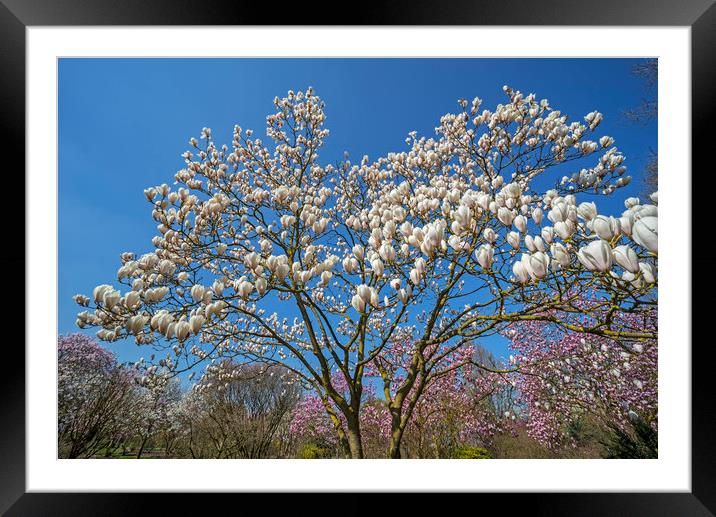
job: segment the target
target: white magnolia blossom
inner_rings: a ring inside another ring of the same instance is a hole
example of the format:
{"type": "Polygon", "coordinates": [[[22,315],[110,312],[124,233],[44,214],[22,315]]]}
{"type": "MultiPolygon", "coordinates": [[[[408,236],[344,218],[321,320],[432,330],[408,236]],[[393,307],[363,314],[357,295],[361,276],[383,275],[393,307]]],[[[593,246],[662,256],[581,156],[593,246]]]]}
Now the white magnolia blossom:
{"type": "Polygon", "coordinates": [[[386,262],[394,262],[396,258],[396,254],[395,250],[391,244],[386,241],[380,248],[379,253],[380,257],[386,262]]]}
{"type": "Polygon", "coordinates": [[[353,246],[352,251],[358,261],[362,261],[364,258],[364,250],[363,246],[357,244],[353,246]]]}
{"type": "Polygon", "coordinates": [[[645,217],[640,217],[634,224],[632,228],[632,239],[636,242],[653,253],[658,253],[658,232],[657,228],[658,224],[658,218],[655,216],[647,216],[645,217]]]}
{"type": "Polygon", "coordinates": [[[460,205],[457,209],[453,211],[453,222],[451,228],[454,233],[459,235],[470,227],[472,220],[472,212],[469,207],[464,205],[460,205]]]}
{"type": "Polygon", "coordinates": [[[532,253],[538,250],[535,244],[534,239],[531,235],[526,235],[525,238],[525,244],[530,252],[532,253]]]}
{"type": "Polygon", "coordinates": [[[384,267],[383,262],[379,259],[381,258],[376,258],[371,261],[371,267],[373,271],[374,275],[378,276],[379,277],[383,276],[384,271],[384,267]]]}
{"type": "Polygon", "coordinates": [[[128,318],[126,325],[127,330],[132,334],[136,334],[140,332],[144,327],[148,319],[146,316],[141,315],[131,316],[133,317],[128,318]]]}
{"type": "Polygon", "coordinates": [[[498,220],[506,226],[511,226],[515,216],[514,212],[508,208],[504,207],[500,207],[497,212],[497,216],[498,220]]]}
{"type": "Polygon", "coordinates": [[[547,243],[552,243],[552,241],[554,237],[554,228],[549,226],[545,227],[541,230],[541,236],[543,240],[547,243]]]}
{"type": "Polygon", "coordinates": [[[538,280],[543,278],[547,275],[550,261],[548,254],[539,251],[534,253],[522,255],[521,262],[529,275],[533,279],[538,280]]]}
{"type": "Polygon", "coordinates": [[[578,216],[587,221],[591,221],[593,219],[597,216],[597,210],[596,206],[594,202],[584,202],[579,204],[577,210],[578,216]]]}
{"type": "Polygon", "coordinates": [[[639,258],[633,249],[627,245],[621,245],[614,248],[613,251],[614,261],[626,270],[632,273],[638,273],[640,269],[639,266],[639,258]]]}
{"type": "Polygon", "coordinates": [[[176,323],[175,332],[176,336],[179,341],[184,341],[188,337],[190,330],[190,325],[186,320],[182,320],[176,323]]]}
{"type": "Polygon", "coordinates": [[[550,247],[550,249],[552,256],[557,262],[563,268],[569,267],[571,261],[570,259],[570,255],[565,246],[560,243],[553,243],[550,247]]]}
{"type": "Polygon", "coordinates": [[[636,197],[630,197],[625,200],[624,203],[625,208],[629,209],[633,207],[641,204],[640,198],[636,197]]]}
{"type": "Polygon", "coordinates": [[[576,228],[574,223],[570,220],[565,221],[559,221],[554,224],[554,231],[561,239],[566,240],[570,238],[575,231],[576,228]]]}
{"type": "Polygon", "coordinates": [[[483,232],[483,236],[486,241],[491,244],[494,244],[497,239],[497,235],[493,229],[491,228],[486,228],[483,232]]]}
{"type": "Polygon", "coordinates": [[[585,247],[580,249],[577,254],[578,259],[583,266],[589,270],[603,272],[608,271],[612,266],[614,260],[611,247],[606,241],[600,239],[590,243],[585,247]]]}
{"type": "Polygon", "coordinates": [[[175,264],[168,260],[164,259],[159,262],[158,268],[160,273],[167,276],[172,275],[175,270],[176,266],[175,264]]]}
{"type": "Polygon", "coordinates": [[[368,305],[375,307],[379,307],[379,301],[378,294],[374,287],[370,287],[364,284],[360,284],[356,289],[356,294],[352,297],[351,304],[355,310],[361,313],[365,312],[368,305]]]}
{"type": "Polygon", "coordinates": [[[606,240],[610,240],[620,232],[619,225],[619,220],[613,217],[609,217],[602,215],[597,215],[591,222],[593,231],[602,239],[606,240]]]}
{"type": "Polygon", "coordinates": [[[135,291],[131,291],[125,295],[125,304],[128,309],[133,310],[138,309],[141,305],[141,298],[139,293],[135,291]]]}
{"type": "Polygon", "coordinates": [[[206,320],[204,316],[199,314],[192,316],[189,320],[189,327],[192,333],[197,334],[199,333],[206,320]]]}
{"type": "Polygon", "coordinates": [[[622,233],[627,236],[631,237],[632,235],[633,215],[628,213],[619,218],[619,226],[622,233]]]}
{"type": "Polygon", "coordinates": [[[89,297],[86,296],[81,294],[77,294],[73,296],[73,300],[80,305],[85,307],[89,305],[90,301],[89,297]]]}
{"type": "Polygon", "coordinates": [[[527,283],[530,279],[530,275],[524,263],[525,262],[515,262],[513,265],[513,272],[518,282],[523,283],[527,283]]]}
{"type": "Polygon", "coordinates": [[[204,295],[205,289],[202,285],[196,284],[189,290],[194,301],[195,302],[199,302],[203,299],[204,295]]]}
{"type": "Polygon", "coordinates": [[[242,277],[242,278],[238,280],[238,283],[236,287],[236,291],[239,296],[244,299],[248,299],[254,288],[254,286],[246,277],[242,277]]]}
{"type": "MultiPolygon", "coordinates": [[[[96,286],[93,291],[93,296],[95,303],[100,304],[106,305],[109,309],[113,308],[105,301],[105,297],[109,295],[110,297],[110,301],[114,301],[114,294],[116,291],[112,286],[107,284],[96,286]]],[[[116,301],[120,301],[118,297],[116,301]]]]}
{"type": "Polygon", "coordinates": [[[545,244],[543,239],[539,236],[534,237],[528,234],[525,238],[525,244],[531,253],[538,251],[545,252],[545,244]]]}
{"type": "Polygon", "coordinates": [[[490,244],[484,244],[479,247],[475,252],[476,259],[482,268],[486,269],[490,269],[492,264],[494,251],[490,244]]]}
{"type": "Polygon", "coordinates": [[[559,222],[563,222],[568,220],[569,212],[569,207],[564,201],[559,203],[553,204],[553,208],[549,211],[548,215],[548,219],[554,224],[559,222]]]}
{"type": "Polygon", "coordinates": [[[640,271],[644,279],[647,283],[652,284],[656,282],[656,273],[654,268],[650,263],[641,262],[639,265],[640,271]]]}
{"type": "Polygon", "coordinates": [[[538,207],[532,211],[532,218],[537,225],[540,225],[542,221],[544,212],[543,212],[542,208],[538,207]]]}

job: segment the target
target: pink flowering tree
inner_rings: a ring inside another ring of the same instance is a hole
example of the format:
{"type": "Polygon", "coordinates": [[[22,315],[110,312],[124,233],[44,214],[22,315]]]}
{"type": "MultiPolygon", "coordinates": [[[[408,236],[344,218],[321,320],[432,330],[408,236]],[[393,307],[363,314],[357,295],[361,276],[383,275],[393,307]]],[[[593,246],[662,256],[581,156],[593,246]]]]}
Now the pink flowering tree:
{"type": "MultiPolygon", "coordinates": [[[[308,389],[300,398],[292,414],[289,429],[291,435],[324,448],[344,447],[340,440],[345,433],[347,422],[344,416],[334,402],[319,391],[308,389]]],[[[389,424],[387,419],[384,404],[375,404],[375,390],[371,384],[366,384],[362,393],[361,408],[359,416],[361,429],[371,428],[373,440],[383,441],[389,435],[389,424]]],[[[331,379],[331,384],[341,393],[348,393],[348,384],[340,373],[334,372],[331,379]]]]}
{"type": "MultiPolygon", "coordinates": [[[[405,452],[410,457],[445,457],[461,443],[486,444],[494,433],[500,430],[501,416],[493,398],[498,396],[510,385],[509,380],[492,359],[469,346],[450,357],[442,360],[440,369],[428,373],[425,383],[421,380],[415,387],[422,391],[410,413],[411,417],[401,428],[405,452]],[[473,367],[473,361],[479,358],[481,368],[473,367]]],[[[380,382],[367,384],[361,406],[360,423],[364,440],[372,451],[381,451],[376,456],[383,456],[392,444],[393,428],[389,409],[392,395],[391,384],[382,379],[393,379],[398,386],[405,371],[404,365],[392,367],[387,362],[410,359],[412,346],[395,346],[390,348],[392,355],[381,357],[379,369],[367,371],[367,378],[375,377],[380,382]],[[376,386],[385,388],[389,391],[379,396],[376,386]]],[[[322,445],[336,446],[336,433],[320,397],[314,393],[307,393],[298,403],[293,413],[289,430],[294,435],[322,445]]],[[[334,383],[345,389],[345,384],[338,380],[334,383]]],[[[339,418],[341,426],[346,423],[339,418]]]]}
{"type": "Polygon", "coordinates": [[[416,404],[406,428],[405,435],[408,447],[413,449],[412,456],[423,457],[449,457],[461,444],[488,445],[493,435],[501,430],[501,415],[497,412],[493,398],[499,395],[505,388],[505,379],[498,375],[467,366],[460,369],[453,369],[440,376],[434,378],[416,404]]]}
{"type": "MultiPolygon", "coordinates": [[[[516,372],[512,374],[526,418],[528,435],[553,448],[568,441],[565,431],[570,424],[585,416],[593,417],[604,430],[614,426],[627,432],[631,428],[630,419],[639,418],[656,429],[658,418],[658,368],[657,339],[619,340],[603,336],[576,333],[542,321],[514,323],[506,332],[509,336],[514,354],[509,359],[516,372]]],[[[637,315],[619,312],[613,315],[616,324],[632,329],[657,330],[657,317],[655,309],[649,313],[637,315]]],[[[586,316],[570,314],[560,316],[573,322],[586,316]]],[[[584,300],[579,305],[593,306],[597,300],[584,300]]]]}
{"type": "MultiPolygon", "coordinates": [[[[496,396],[507,387],[507,375],[512,370],[502,368],[481,348],[459,341],[424,347],[418,353],[415,341],[404,339],[392,343],[381,352],[367,369],[367,376],[376,378],[382,390],[390,421],[390,447],[388,453],[390,457],[400,456],[399,448],[405,433],[410,434],[418,455],[423,455],[428,450],[444,451],[453,445],[473,437],[482,442],[497,429],[494,407],[491,397],[496,396]],[[413,383],[406,382],[416,355],[421,363],[413,383]],[[399,397],[403,397],[407,411],[399,413],[391,410],[399,397]],[[449,446],[441,446],[441,442],[449,442],[449,446]]],[[[416,329],[404,327],[403,332],[410,330],[414,333],[416,329]]]]}
{"type": "Polygon", "coordinates": [[[81,334],[72,334],[58,337],[58,430],[60,457],[75,458],[90,457],[106,449],[114,448],[130,439],[137,429],[135,418],[142,408],[135,372],[118,364],[114,355],[100,346],[94,339],[81,334]]]}
{"type": "MultiPolygon", "coordinates": [[[[599,214],[595,203],[576,198],[610,194],[628,183],[622,156],[609,136],[596,134],[603,115],[595,111],[573,121],[542,99],[505,87],[506,102],[491,110],[482,108],[480,99],[459,101],[459,111],[442,116],[432,138],[410,133],[406,149],[381,157],[332,165],[320,155],[328,134],[324,104],[312,89],[274,99],[274,110],[267,118],[267,143],[238,125],[228,146],[216,144],[208,127],[184,154],[185,166],[174,175],[175,191],[166,184],[144,190],[159,232],[152,241],[153,250],[138,257],[126,252],[116,276],[120,286],[98,285],[90,296],[76,295],[76,301],[86,308],[78,316],[79,327],[98,327],[98,337],[109,342],[125,337],[166,350],[159,369],[174,375],[211,359],[230,358],[289,367],[320,399],[347,457],[363,458],[360,418],[366,372],[389,349],[409,339],[411,355],[399,380],[390,380],[388,408],[391,422],[390,457],[400,457],[400,440],[427,383],[429,365],[510,322],[546,317],[545,309],[570,307],[585,290],[598,291],[604,304],[637,312],[656,284],[657,206],[627,199],[627,211],[616,217],[599,214]],[[346,390],[333,384],[340,377],[346,390]]],[[[572,331],[612,337],[620,335],[607,321],[585,326],[569,323],[572,331]]],[[[629,337],[645,336],[650,331],[637,329],[629,337]]]]}

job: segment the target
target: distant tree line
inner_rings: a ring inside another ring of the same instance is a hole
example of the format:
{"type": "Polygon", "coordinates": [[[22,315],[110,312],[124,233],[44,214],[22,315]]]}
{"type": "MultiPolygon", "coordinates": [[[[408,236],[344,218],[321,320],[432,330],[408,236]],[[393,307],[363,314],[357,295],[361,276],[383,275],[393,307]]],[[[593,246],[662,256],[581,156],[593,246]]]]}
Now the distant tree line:
{"type": "MultiPolygon", "coordinates": [[[[230,359],[211,364],[200,379],[185,391],[175,378],[160,383],[140,365],[120,364],[114,355],[85,334],[71,334],[58,338],[58,441],[60,458],[339,458],[344,454],[321,399],[306,388],[289,369],[263,364],[240,364],[230,359]]],[[[567,417],[565,403],[558,410],[564,418],[547,440],[535,433],[534,420],[543,425],[544,415],[530,414],[529,401],[523,396],[545,387],[537,383],[519,385],[509,376],[474,368],[455,368],[429,386],[406,431],[401,452],[403,458],[455,458],[472,459],[522,457],[652,457],[656,455],[656,428],[632,412],[629,421],[602,422],[598,413],[580,412],[576,405],[567,417]]],[[[367,389],[361,419],[365,452],[367,458],[385,458],[390,444],[390,418],[384,403],[372,389],[367,389]]],[[[493,357],[479,347],[473,351],[481,365],[489,365],[497,372],[501,367],[493,357]]]]}

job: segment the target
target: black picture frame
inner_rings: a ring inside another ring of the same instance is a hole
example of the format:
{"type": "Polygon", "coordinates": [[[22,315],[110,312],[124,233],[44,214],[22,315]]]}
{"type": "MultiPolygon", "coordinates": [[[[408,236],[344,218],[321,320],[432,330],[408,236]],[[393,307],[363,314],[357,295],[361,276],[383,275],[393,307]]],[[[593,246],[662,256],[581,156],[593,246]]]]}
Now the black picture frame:
{"type": "MultiPolygon", "coordinates": [[[[358,4],[350,13],[322,23],[329,25],[412,25],[691,26],[692,130],[693,170],[701,171],[692,180],[712,172],[716,71],[716,7],[713,0],[674,2],[667,0],[616,0],[584,1],[564,0],[477,2],[464,0],[440,3],[402,0],[376,4],[358,4]]],[[[208,0],[126,0],[119,2],[108,0],[0,0],[0,61],[3,78],[0,82],[1,139],[9,156],[5,171],[14,189],[4,207],[24,214],[25,188],[16,171],[24,170],[25,128],[25,30],[27,26],[138,25],[237,25],[318,24],[315,12],[331,12],[331,4],[312,3],[313,9],[292,9],[283,14],[274,2],[220,2],[208,0]]],[[[486,508],[487,499],[509,509],[535,515],[714,515],[716,511],[716,412],[711,385],[713,348],[708,336],[698,341],[691,322],[683,322],[692,336],[692,491],[688,493],[480,494],[449,495],[478,511],[486,508]]],[[[55,493],[25,493],[25,354],[17,338],[11,339],[7,333],[3,345],[4,368],[0,378],[0,511],[12,515],[131,515],[147,508],[147,500],[160,500],[166,512],[186,507],[186,498],[177,494],[150,495],[55,493]]],[[[2,271],[25,271],[25,278],[33,272],[25,269],[25,227],[6,228],[17,251],[0,255],[2,271]]],[[[5,288],[15,295],[1,297],[5,316],[17,314],[21,275],[14,274],[3,281],[18,283],[5,288]]],[[[709,321],[711,304],[699,301],[692,289],[692,322],[709,321]]],[[[714,270],[714,254],[702,252],[692,258],[693,273],[714,270]]],[[[310,494],[293,494],[283,502],[272,502],[273,508],[311,505],[310,494]]],[[[705,220],[710,203],[693,200],[691,216],[693,222],[705,220]]],[[[359,494],[342,494],[345,509],[365,507],[359,494]]],[[[704,238],[698,225],[692,225],[693,242],[704,238]]],[[[243,506],[257,499],[258,495],[240,494],[243,506]]],[[[423,505],[428,494],[412,495],[413,504],[423,505]]],[[[400,496],[391,500],[406,512],[405,501],[400,496]]],[[[699,292],[711,292],[700,279],[699,292]]],[[[449,508],[447,494],[443,494],[442,502],[449,508]]],[[[666,345],[689,347],[689,342],[666,345]]],[[[682,175],[689,171],[670,171],[682,175]]]]}

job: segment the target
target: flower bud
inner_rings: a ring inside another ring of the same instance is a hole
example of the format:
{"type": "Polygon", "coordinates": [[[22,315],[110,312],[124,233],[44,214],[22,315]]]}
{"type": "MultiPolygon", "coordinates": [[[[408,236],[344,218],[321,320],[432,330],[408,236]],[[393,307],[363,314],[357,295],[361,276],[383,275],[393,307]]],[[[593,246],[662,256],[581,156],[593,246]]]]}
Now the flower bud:
{"type": "Polygon", "coordinates": [[[652,284],[656,282],[656,273],[652,265],[648,263],[642,262],[638,264],[643,277],[643,278],[648,284],[652,284]]]}
{"type": "Polygon", "coordinates": [[[577,212],[578,216],[587,221],[594,219],[597,215],[597,209],[595,203],[591,202],[582,202],[577,208],[577,212]]]}
{"type": "Polygon", "coordinates": [[[532,218],[538,226],[541,222],[543,218],[543,211],[541,208],[537,207],[532,212],[532,218]]]}
{"type": "Polygon", "coordinates": [[[506,226],[510,226],[515,218],[515,214],[509,209],[505,207],[500,207],[497,212],[497,216],[498,220],[506,226]]]}
{"type": "Polygon", "coordinates": [[[608,241],[610,240],[619,233],[619,225],[618,220],[612,217],[608,217],[603,215],[597,215],[592,222],[592,229],[600,238],[608,241]]]}
{"type": "Polygon", "coordinates": [[[522,283],[526,283],[530,280],[530,276],[524,264],[518,261],[513,264],[513,272],[518,282],[522,283]]]}
{"type": "Polygon", "coordinates": [[[483,236],[486,241],[491,244],[494,243],[497,237],[493,229],[491,228],[486,228],[483,232],[483,236]]]}
{"type": "Polygon", "coordinates": [[[363,313],[365,310],[366,303],[363,299],[362,297],[357,294],[352,297],[351,304],[355,310],[359,312],[359,313],[363,313]]]}
{"type": "Polygon", "coordinates": [[[205,290],[205,288],[199,284],[195,284],[190,290],[190,293],[195,303],[196,302],[200,302],[203,298],[205,290]]]}
{"type": "Polygon", "coordinates": [[[489,244],[482,244],[475,253],[478,262],[482,268],[486,269],[490,269],[493,259],[493,247],[489,244]]]}
{"type": "Polygon", "coordinates": [[[553,257],[559,264],[563,269],[569,266],[571,261],[570,256],[566,248],[562,244],[558,243],[553,243],[550,248],[553,257]]]}

